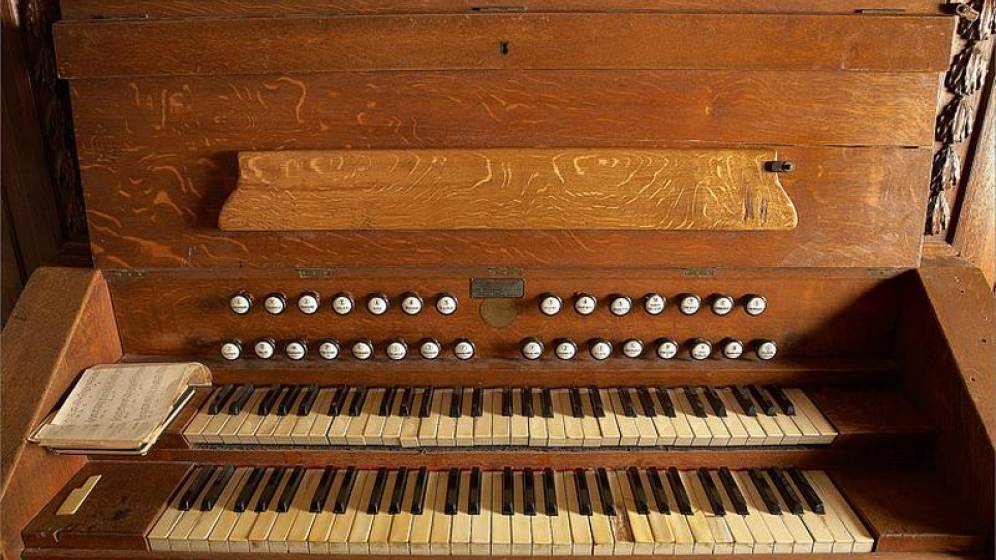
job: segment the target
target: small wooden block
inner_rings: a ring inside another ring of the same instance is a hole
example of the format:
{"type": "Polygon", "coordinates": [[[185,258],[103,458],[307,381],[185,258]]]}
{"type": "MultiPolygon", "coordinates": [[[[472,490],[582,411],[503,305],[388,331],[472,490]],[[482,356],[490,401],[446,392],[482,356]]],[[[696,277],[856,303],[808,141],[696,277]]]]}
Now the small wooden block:
{"type": "Polygon", "coordinates": [[[90,476],[83,485],[71,491],[70,493],[57,510],[55,515],[74,515],[79,509],[103,475],[98,474],[90,476]]]}

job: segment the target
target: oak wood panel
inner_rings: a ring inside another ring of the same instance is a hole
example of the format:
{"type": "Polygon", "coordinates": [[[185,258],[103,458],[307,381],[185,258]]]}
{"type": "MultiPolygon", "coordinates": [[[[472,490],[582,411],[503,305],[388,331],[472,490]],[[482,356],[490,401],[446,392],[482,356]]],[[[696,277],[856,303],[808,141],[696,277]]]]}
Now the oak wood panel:
{"type": "Polygon", "coordinates": [[[981,272],[960,259],[933,258],[918,271],[909,289],[908,304],[904,306],[896,341],[895,356],[904,373],[901,378],[908,393],[922,402],[926,412],[937,426],[940,436],[931,450],[931,457],[948,479],[967,510],[992,539],[994,523],[993,505],[996,495],[994,470],[996,463],[996,400],[996,344],[993,339],[996,328],[996,305],[990,287],[981,272]]]}
{"type": "Polygon", "coordinates": [[[3,425],[2,458],[3,485],[1,498],[3,552],[10,558],[17,558],[21,549],[20,530],[45,503],[86,461],[82,456],[51,456],[38,446],[26,444],[26,437],[56,405],[81,370],[96,363],[116,362],[122,354],[111,308],[110,295],[99,271],[81,269],[39,268],[31,278],[2,333],[2,399],[0,403],[0,421],[3,425]]]}
{"type": "Polygon", "coordinates": [[[62,19],[158,18],[221,16],[277,16],[323,14],[425,13],[507,11],[648,11],[705,12],[761,12],[852,13],[861,10],[891,10],[909,13],[946,14],[941,3],[936,0],[811,0],[803,2],[796,0],[730,0],[720,3],[709,0],[654,0],[635,2],[631,0],[520,0],[511,4],[506,0],[351,0],[347,2],[339,0],[215,0],[209,3],[196,0],[64,0],[60,3],[62,19]]]}
{"type": "Polygon", "coordinates": [[[433,230],[493,229],[514,230],[599,230],[774,231],[795,229],[798,219],[795,208],[778,181],[778,174],[766,168],[778,160],[775,150],[738,149],[718,150],[573,149],[268,151],[239,153],[239,181],[220,212],[219,227],[224,231],[433,230]]]}
{"type": "MultiPolygon", "coordinates": [[[[247,275],[228,272],[210,273],[148,272],[141,275],[113,274],[109,279],[125,353],[194,357],[200,359],[217,358],[221,342],[235,337],[249,343],[267,335],[281,342],[300,337],[313,341],[330,336],[341,340],[344,357],[332,362],[319,359],[314,346],[305,364],[330,372],[358,372],[388,368],[392,371],[482,370],[472,362],[498,358],[482,368],[514,369],[525,375],[532,371],[596,371],[600,370],[695,371],[735,366],[718,359],[699,364],[683,358],[674,360],[613,358],[600,365],[587,356],[586,341],[600,336],[618,344],[630,336],[642,339],[649,349],[655,339],[665,336],[682,343],[695,336],[715,342],[732,335],[746,341],[769,338],[779,343],[779,356],[765,367],[773,367],[789,357],[855,358],[888,356],[900,301],[889,279],[895,272],[859,270],[823,270],[818,273],[783,270],[745,270],[690,271],[659,269],[578,270],[569,268],[512,270],[497,274],[484,268],[441,270],[330,270],[313,278],[291,274],[247,275]],[[495,322],[482,299],[471,298],[470,285],[474,277],[524,279],[524,298],[487,302],[508,311],[511,322],[495,322]],[[369,337],[377,346],[375,357],[366,365],[347,358],[349,342],[369,337]],[[402,363],[389,362],[383,354],[384,340],[401,336],[411,345],[411,356],[402,363]],[[537,336],[548,345],[545,359],[527,363],[518,353],[521,339],[537,336]],[[444,354],[434,363],[417,358],[416,342],[430,335],[444,344],[444,354]],[[569,337],[579,345],[579,356],[569,364],[552,357],[553,338],[569,337]],[[478,357],[467,364],[450,356],[452,340],[467,337],[475,343],[478,357]],[[228,308],[229,297],[242,290],[255,297],[254,309],[245,315],[237,315],[228,308]],[[728,294],[739,301],[729,315],[718,317],[708,309],[713,294],[728,294]],[[676,308],[679,294],[698,294],[704,301],[701,312],[686,317],[676,308]],[[544,293],[557,294],[564,302],[564,310],[553,318],[541,314],[538,303],[544,293]],[[367,297],[379,291],[390,297],[393,306],[382,316],[366,312],[367,297]],[[310,316],[295,307],[299,294],[314,290],[321,296],[320,310],[310,316]],[[655,291],[669,300],[664,313],[654,316],[643,311],[642,297],[655,291]],[[585,292],[597,297],[598,308],[586,317],[572,310],[574,295],[585,292]],[[757,293],[768,299],[767,311],[754,318],[743,310],[743,296],[757,293]],[[345,317],[331,312],[331,300],[339,291],[352,294],[355,310],[345,317]],[[401,312],[401,296],[407,292],[419,293],[424,301],[422,313],[412,317],[401,312]],[[446,292],[459,299],[458,311],[448,317],[434,310],[435,297],[446,292]],[[283,293],[289,308],[279,316],[263,311],[263,300],[270,293],[283,293]],[[614,294],[631,298],[633,311],[619,318],[607,308],[614,294]]],[[[257,370],[293,365],[276,358],[270,361],[242,359],[239,368],[254,362],[257,370]]]]}
{"type": "Polygon", "coordinates": [[[306,16],[291,18],[217,18],[173,20],[62,22],[54,26],[60,75],[69,79],[126,76],[238,74],[367,70],[603,69],[672,69],[733,68],[802,70],[942,72],[947,69],[955,18],[879,15],[845,16],[836,15],[592,13],[584,14],[542,14],[409,15],[399,16],[306,16]],[[113,52],[129,52],[130,56],[105,56],[113,52]]]}

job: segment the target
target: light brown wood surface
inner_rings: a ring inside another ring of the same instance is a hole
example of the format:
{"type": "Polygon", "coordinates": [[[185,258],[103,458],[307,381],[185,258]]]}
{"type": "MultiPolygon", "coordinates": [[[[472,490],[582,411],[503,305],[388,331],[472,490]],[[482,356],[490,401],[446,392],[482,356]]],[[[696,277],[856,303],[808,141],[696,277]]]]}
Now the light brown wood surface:
{"type": "Polygon", "coordinates": [[[956,216],[952,245],[959,255],[974,263],[983,273],[990,285],[996,292],[996,88],[992,87],[992,76],[990,76],[990,89],[987,102],[980,103],[980,109],[984,111],[976,140],[971,166],[956,216]]]}
{"type": "Polygon", "coordinates": [[[795,229],[798,217],[776,174],[765,167],[778,159],[775,150],[504,149],[478,150],[444,150],[386,150],[241,152],[239,156],[240,178],[235,190],[227,199],[219,217],[219,227],[224,231],[369,230],[450,230],[473,229],[526,230],[642,230],[773,231],[795,229]]]}
{"type": "Polygon", "coordinates": [[[0,501],[3,550],[8,558],[17,558],[21,549],[20,530],[48,500],[87,460],[79,456],[51,456],[40,448],[25,441],[28,435],[54,407],[80,372],[95,363],[115,362],[122,355],[112,312],[109,292],[99,272],[85,269],[41,268],[33,275],[2,333],[2,399],[0,403],[0,422],[3,426],[2,449],[3,486],[0,501]]]}
{"type": "Polygon", "coordinates": [[[626,69],[749,69],[937,72],[947,70],[953,18],[881,15],[844,16],[836,15],[592,13],[432,15],[271,18],[235,18],[178,20],[61,22],[54,29],[60,75],[68,79],[129,76],[243,74],[369,70],[626,69]],[[101,56],[110,52],[130,52],[129,56],[101,56]],[[167,52],[156,47],[166,42],[171,45],[167,52]]]}

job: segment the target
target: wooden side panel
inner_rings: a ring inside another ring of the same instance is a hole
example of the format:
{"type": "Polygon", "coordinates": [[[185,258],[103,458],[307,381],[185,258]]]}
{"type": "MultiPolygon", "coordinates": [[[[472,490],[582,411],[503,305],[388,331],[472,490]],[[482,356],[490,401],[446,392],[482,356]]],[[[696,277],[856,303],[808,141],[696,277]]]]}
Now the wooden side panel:
{"type": "Polygon", "coordinates": [[[52,409],[79,373],[93,364],[117,361],[122,354],[108,291],[100,272],[82,269],[42,268],[34,273],[2,333],[3,388],[0,415],[3,427],[2,470],[4,478],[0,503],[4,552],[10,558],[18,558],[21,547],[20,530],[48,500],[86,461],[80,456],[51,456],[37,446],[26,444],[25,438],[52,409]]]}
{"type": "Polygon", "coordinates": [[[125,76],[295,73],[361,70],[602,69],[748,69],[943,72],[948,66],[954,19],[917,16],[758,15],[754,14],[553,13],[549,14],[504,14],[202,19],[130,22],[62,22],[55,27],[60,75],[68,79],[125,76]],[[130,56],[106,56],[127,51],[130,56]]]}
{"type": "Polygon", "coordinates": [[[239,154],[240,177],[236,189],[227,199],[219,217],[219,227],[224,231],[435,230],[493,229],[516,230],[591,230],[776,231],[795,229],[798,220],[794,207],[769,165],[777,163],[775,150],[492,149],[488,150],[368,150],[243,152],[239,154]]]}
{"type": "Polygon", "coordinates": [[[992,389],[996,384],[996,307],[990,287],[979,270],[966,265],[964,260],[936,258],[928,262],[920,269],[900,319],[895,352],[909,393],[922,401],[926,412],[937,425],[941,434],[934,449],[933,457],[981,529],[992,537],[996,453],[996,395],[992,389]]]}
{"type": "Polygon", "coordinates": [[[979,105],[985,111],[981,120],[982,124],[976,143],[967,182],[962,192],[962,197],[955,223],[953,245],[958,254],[972,262],[982,270],[989,284],[996,292],[996,87],[990,86],[988,101],[979,105]]]}

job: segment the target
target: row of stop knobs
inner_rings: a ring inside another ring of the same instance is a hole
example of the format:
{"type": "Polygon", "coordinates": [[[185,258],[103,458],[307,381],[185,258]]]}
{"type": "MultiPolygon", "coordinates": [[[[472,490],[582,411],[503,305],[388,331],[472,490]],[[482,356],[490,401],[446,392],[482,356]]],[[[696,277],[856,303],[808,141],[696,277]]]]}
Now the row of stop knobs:
{"type": "MultiPolygon", "coordinates": [[[[717,355],[727,359],[740,359],[750,347],[757,359],[770,360],[776,356],[778,349],[774,341],[766,339],[753,340],[749,345],[734,337],[727,337],[715,344],[703,338],[691,338],[684,345],[688,357],[695,360],[704,360],[717,355]]],[[[617,344],[602,338],[594,338],[586,342],[588,353],[595,360],[606,360],[617,353],[617,344]]],[[[663,337],[653,341],[653,355],[660,359],[669,360],[679,356],[683,345],[669,338],[663,337]]],[[[520,342],[520,354],[528,360],[539,360],[547,354],[547,346],[541,339],[530,337],[520,342]]],[[[647,345],[639,338],[629,338],[618,344],[618,354],[626,358],[636,359],[647,356],[647,345]]],[[[579,354],[579,345],[571,339],[560,338],[552,341],[552,355],[561,360],[572,360],[579,354]]],[[[390,360],[396,361],[408,358],[410,351],[408,343],[402,338],[394,338],[383,344],[384,355],[390,360]]],[[[369,338],[352,341],[348,350],[355,360],[368,360],[373,358],[376,352],[375,344],[369,338]]],[[[425,359],[436,359],[444,353],[444,346],[436,338],[426,338],[419,341],[416,346],[419,356],[425,359]]],[[[278,352],[278,343],[270,337],[264,337],[254,342],[251,349],[256,357],[262,359],[272,359],[278,352]]],[[[337,339],[324,339],[317,342],[317,352],[319,357],[326,360],[334,360],[340,358],[342,347],[337,339]]],[[[309,354],[308,341],[296,339],[283,344],[284,355],[291,360],[304,360],[309,354]]],[[[454,357],[461,360],[471,360],[476,354],[476,346],[469,339],[457,339],[450,345],[454,357]]],[[[243,357],[243,343],[237,339],[222,343],[221,354],[224,359],[235,360],[243,357]]]]}

